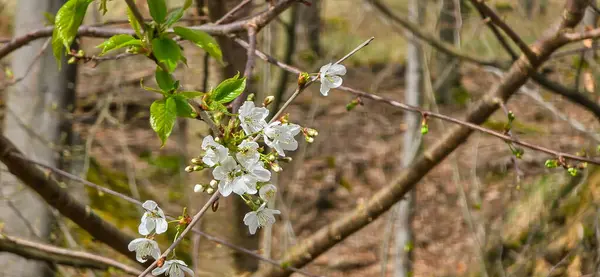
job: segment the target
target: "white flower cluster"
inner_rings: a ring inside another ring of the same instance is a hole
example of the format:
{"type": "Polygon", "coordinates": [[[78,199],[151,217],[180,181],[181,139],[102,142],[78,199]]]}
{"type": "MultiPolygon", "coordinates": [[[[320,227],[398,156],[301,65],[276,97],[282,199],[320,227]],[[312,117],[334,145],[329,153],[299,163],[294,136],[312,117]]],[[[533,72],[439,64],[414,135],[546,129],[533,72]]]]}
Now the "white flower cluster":
{"type": "MultiPolygon", "coordinates": [[[[154,235],[164,233],[168,228],[168,223],[164,213],[157,203],[151,200],[147,200],[142,206],[146,211],[142,216],[140,225],[138,227],[138,232],[147,237],[141,238],[137,238],[129,243],[128,248],[131,251],[135,251],[137,261],[144,264],[149,256],[157,260],[161,257],[161,251],[157,242],[153,239],[154,235]]],[[[184,277],[186,272],[193,277],[194,275],[193,271],[181,260],[168,260],[163,263],[162,266],[155,268],[151,273],[156,276],[163,274],[173,277],[184,277]]]]}
{"type": "MultiPolygon", "coordinates": [[[[276,121],[268,124],[266,120],[270,111],[264,107],[256,107],[252,101],[245,101],[239,110],[238,119],[243,132],[225,142],[210,135],[203,139],[202,148],[205,152],[201,159],[203,167],[213,168],[212,173],[214,180],[208,185],[196,185],[194,192],[206,191],[211,194],[217,186],[220,194],[225,197],[233,193],[242,197],[252,210],[244,216],[244,222],[249,228],[250,234],[255,234],[258,228],[272,225],[275,221],[274,215],[281,213],[277,210],[266,208],[268,201],[273,198],[276,193],[277,189],[273,184],[269,183],[271,175],[269,168],[276,172],[282,170],[276,162],[277,156],[285,157],[285,151],[295,151],[298,147],[298,143],[295,138],[301,131],[311,138],[317,135],[315,130],[303,128],[296,124],[285,122],[288,120],[276,121]],[[263,154],[261,148],[257,142],[261,137],[267,146],[275,150],[276,154],[263,154]]],[[[195,158],[192,162],[200,160],[195,158]]]]}

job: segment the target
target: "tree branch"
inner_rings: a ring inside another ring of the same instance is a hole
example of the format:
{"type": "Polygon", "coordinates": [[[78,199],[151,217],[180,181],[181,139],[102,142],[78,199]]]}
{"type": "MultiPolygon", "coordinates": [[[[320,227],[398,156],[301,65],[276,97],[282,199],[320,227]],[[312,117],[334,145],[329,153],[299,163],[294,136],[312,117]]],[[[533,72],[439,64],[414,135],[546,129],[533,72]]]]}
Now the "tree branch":
{"type": "MultiPolygon", "coordinates": [[[[424,176],[467,139],[473,130],[463,125],[453,128],[441,139],[431,147],[409,167],[396,176],[392,184],[380,190],[363,205],[357,207],[354,211],[324,227],[295,246],[285,254],[284,263],[292,266],[301,267],[307,264],[345,238],[364,227],[386,211],[418,183],[424,176]]],[[[577,8],[585,9],[586,0],[570,0],[567,4],[560,28],[549,36],[538,40],[532,48],[536,56],[534,60],[530,61],[523,55],[514,63],[499,85],[494,88],[467,114],[466,121],[475,124],[481,124],[499,108],[498,100],[506,102],[527,80],[530,75],[558,48],[566,43],[563,34],[565,28],[573,28],[581,19],[584,13],[577,8]]],[[[258,273],[259,276],[287,276],[291,274],[290,270],[272,269],[267,269],[258,273]]]]}
{"type": "MultiPolygon", "coordinates": [[[[143,202],[107,188],[105,188],[68,172],[27,158],[22,156],[17,156],[21,159],[47,169],[59,175],[81,183],[84,185],[105,193],[111,195],[115,196],[128,202],[141,207],[143,202]]],[[[263,257],[250,250],[232,244],[224,240],[195,229],[192,229],[193,232],[205,237],[209,240],[226,246],[240,252],[254,257],[258,259],[269,263],[276,266],[283,267],[277,261],[263,257]]],[[[317,277],[317,275],[292,267],[287,267],[289,269],[310,277],[317,277]]],[[[176,218],[169,215],[165,216],[170,220],[175,220],[176,218]]]]}
{"type": "MultiPolygon", "coordinates": [[[[225,35],[233,33],[242,32],[246,30],[248,26],[256,26],[257,31],[263,27],[298,0],[281,0],[278,4],[270,8],[266,11],[247,19],[221,25],[207,24],[189,27],[191,29],[200,30],[212,35],[225,35]]],[[[54,26],[49,26],[12,39],[0,48],[0,60],[15,50],[37,39],[52,36],[54,26]]],[[[120,34],[125,34],[136,35],[132,29],[108,28],[85,26],[81,26],[78,30],[78,35],[82,36],[106,38],[120,34]]]]}
{"type": "Polygon", "coordinates": [[[217,25],[224,24],[222,23],[227,23],[230,18],[237,12],[243,8],[243,7],[252,2],[252,0],[243,0],[243,1],[239,3],[239,4],[229,11],[218,20],[214,23],[217,25]]]}
{"type": "MultiPolygon", "coordinates": [[[[573,160],[583,162],[588,162],[594,164],[600,164],[600,160],[586,158],[554,150],[516,139],[508,135],[485,128],[467,121],[461,120],[442,114],[433,112],[392,100],[373,94],[345,86],[340,86],[337,89],[351,93],[361,97],[388,104],[406,111],[418,113],[452,123],[499,138],[506,142],[510,142],[534,150],[548,154],[555,157],[562,157],[573,160]]],[[[299,69],[280,62],[273,57],[266,54],[258,50],[255,50],[255,55],[260,58],[281,68],[289,72],[297,74],[304,72],[299,69]]],[[[248,49],[250,44],[239,38],[233,40],[243,47],[248,49]]],[[[492,99],[491,101],[498,101],[500,104],[500,99],[492,99]]],[[[299,92],[296,90],[294,94],[295,95],[299,92]]],[[[364,43],[371,42],[369,40],[364,43]]]]}
{"type": "Polygon", "coordinates": [[[111,259],[90,253],[62,248],[47,244],[35,242],[11,236],[0,234],[0,251],[9,252],[31,259],[41,260],[63,265],[85,268],[90,268],[102,270],[107,270],[110,268],[115,268],[131,275],[138,275],[142,271],[111,259]]]}
{"type": "Polygon", "coordinates": [[[440,51],[448,55],[454,56],[460,59],[477,64],[490,66],[501,67],[501,62],[495,60],[491,60],[471,55],[441,41],[435,36],[422,31],[423,27],[413,23],[402,17],[395,14],[386,6],[378,0],[366,0],[364,1],[370,4],[378,11],[397,24],[411,32],[419,39],[424,41],[440,51]]]}
{"type": "Polygon", "coordinates": [[[59,184],[52,176],[45,173],[27,160],[22,159],[23,155],[5,136],[0,136],[0,161],[4,163],[7,167],[9,172],[16,176],[26,185],[36,192],[51,206],[55,208],[63,215],[70,219],[93,236],[96,239],[102,242],[124,255],[135,261],[135,253],[128,250],[127,246],[133,238],[122,232],[110,223],[105,221],[87,207],[82,204],[65,190],[59,184]]]}
{"type": "Polygon", "coordinates": [[[486,16],[491,19],[491,22],[503,30],[506,35],[518,46],[528,59],[533,60],[536,56],[530,48],[511,27],[507,24],[490,8],[482,1],[474,0],[469,1],[475,6],[479,13],[486,16]]]}
{"type": "Polygon", "coordinates": [[[214,202],[218,200],[220,194],[217,190],[207,202],[196,215],[192,218],[192,220],[182,232],[180,233],[178,238],[173,242],[169,248],[162,253],[162,255],[149,266],[138,276],[141,277],[145,276],[157,266],[159,260],[166,258],[168,254],[172,252],[175,248],[183,239],[188,232],[193,229],[194,226],[198,223],[200,219],[208,209],[214,202]]]}
{"type": "MultiPolygon", "coordinates": [[[[256,48],[257,40],[256,42],[257,28],[253,26],[249,26],[247,30],[248,36],[249,47],[247,51],[247,59],[244,71],[244,76],[246,79],[246,83],[250,82],[250,78],[252,77],[252,72],[255,65],[255,55],[253,54],[256,48]]],[[[240,95],[233,101],[232,110],[233,113],[237,113],[239,108],[247,98],[249,93],[249,86],[247,85],[245,89],[241,95],[240,95]]]]}

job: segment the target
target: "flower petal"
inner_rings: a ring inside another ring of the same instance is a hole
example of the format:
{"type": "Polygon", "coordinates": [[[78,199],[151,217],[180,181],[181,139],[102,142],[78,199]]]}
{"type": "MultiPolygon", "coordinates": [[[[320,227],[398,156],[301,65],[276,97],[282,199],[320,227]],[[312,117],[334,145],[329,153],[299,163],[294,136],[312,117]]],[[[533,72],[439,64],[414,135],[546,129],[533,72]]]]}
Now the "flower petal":
{"type": "Polygon", "coordinates": [[[337,75],[342,76],[346,74],[346,67],[340,64],[334,64],[328,69],[327,73],[328,73],[331,75],[337,75]]]}
{"type": "Polygon", "coordinates": [[[323,75],[331,68],[332,64],[333,63],[329,63],[321,67],[319,71],[321,75],[321,78],[323,78],[323,75]]]}
{"type": "Polygon", "coordinates": [[[152,273],[154,276],[158,276],[166,272],[169,268],[169,267],[166,263],[162,265],[164,266],[163,267],[155,268],[152,272],[152,273]]]}
{"type": "Polygon", "coordinates": [[[147,210],[151,211],[157,208],[158,206],[158,205],[155,201],[151,200],[146,200],[142,205],[143,208],[147,210]]]}
{"type": "Polygon", "coordinates": [[[322,80],[321,83],[320,89],[320,93],[324,96],[328,96],[328,93],[330,89],[329,87],[326,83],[326,82],[322,80]]]}
{"type": "Polygon", "coordinates": [[[160,234],[166,232],[166,231],[168,228],[168,222],[163,218],[156,220],[156,234],[160,234]]]}
{"type": "Polygon", "coordinates": [[[341,86],[343,81],[341,77],[337,76],[328,76],[328,81],[330,81],[330,83],[328,84],[330,88],[336,88],[340,86],[341,86]]]}

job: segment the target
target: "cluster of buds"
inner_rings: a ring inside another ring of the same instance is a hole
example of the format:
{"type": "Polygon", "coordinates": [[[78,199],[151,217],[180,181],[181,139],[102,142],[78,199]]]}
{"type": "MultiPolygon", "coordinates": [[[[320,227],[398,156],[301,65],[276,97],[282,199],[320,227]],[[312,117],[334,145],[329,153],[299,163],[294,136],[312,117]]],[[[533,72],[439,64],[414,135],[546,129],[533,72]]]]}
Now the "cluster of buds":
{"type": "Polygon", "coordinates": [[[302,132],[305,138],[305,141],[309,143],[315,142],[314,141],[314,139],[317,135],[318,137],[318,132],[314,129],[305,127],[305,128],[302,129],[302,132]]]}
{"type": "Polygon", "coordinates": [[[561,167],[565,169],[570,175],[574,177],[578,175],[579,170],[582,170],[588,167],[586,162],[582,162],[575,165],[573,165],[569,164],[563,156],[560,156],[556,159],[552,159],[546,160],[545,165],[548,168],[556,168],[560,166],[561,167]]]}
{"type": "Polygon", "coordinates": [[[212,181],[208,184],[196,184],[194,187],[194,192],[197,193],[205,192],[208,194],[212,194],[214,193],[216,188],[217,188],[218,182],[215,180],[210,180],[212,181]]]}

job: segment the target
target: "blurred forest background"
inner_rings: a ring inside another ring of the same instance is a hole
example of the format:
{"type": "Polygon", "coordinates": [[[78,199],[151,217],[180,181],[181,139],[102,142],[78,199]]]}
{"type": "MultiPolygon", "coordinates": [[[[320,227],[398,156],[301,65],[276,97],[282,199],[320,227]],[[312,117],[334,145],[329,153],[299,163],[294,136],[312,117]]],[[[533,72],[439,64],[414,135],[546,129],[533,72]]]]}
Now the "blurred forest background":
{"type": "MultiPolygon", "coordinates": [[[[594,276],[600,267],[600,170],[591,164],[574,177],[564,170],[546,168],[543,163],[552,156],[528,150],[518,160],[504,141],[477,132],[422,180],[403,206],[396,206],[304,267],[307,272],[327,276],[594,276]]],[[[97,184],[141,200],[154,199],[170,214],[180,214],[183,207],[196,212],[206,201],[207,196],[193,193],[193,185],[211,180],[209,171],[189,174],[182,169],[201,152],[201,139],[210,133],[208,127],[200,121],[180,120],[165,148],[150,127],[148,107],[160,95],[144,92],[139,83],[153,87],[155,66],[140,56],[68,65],[58,72],[46,37],[0,60],[0,107],[5,135],[32,159],[42,160],[97,184]],[[60,94],[41,94],[35,89],[45,87],[60,94]],[[43,69],[25,75],[31,63],[43,69]],[[59,112],[58,121],[49,120],[59,112]]],[[[495,87],[512,59],[469,0],[308,0],[312,5],[294,4],[258,34],[258,49],[307,72],[317,72],[321,65],[337,60],[369,37],[376,39],[346,61],[345,85],[402,102],[414,100],[423,108],[459,118],[490,88],[495,87]],[[480,65],[445,53],[423,41],[413,39],[404,22],[411,20],[422,34],[452,46],[456,50],[506,67],[480,65]]],[[[288,110],[295,123],[317,129],[320,134],[311,145],[302,141],[292,160],[276,178],[279,191],[274,205],[283,212],[275,225],[250,236],[242,222],[242,206],[231,198],[221,200],[218,212],[208,212],[198,230],[278,261],[288,248],[360,205],[379,189],[391,183],[395,172],[410,164],[411,157],[438,141],[451,126],[448,122],[429,120],[429,133],[412,145],[404,139],[412,124],[403,111],[383,103],[362,99],[363,104],[348,112],[346,106],[357,97],[335,89],[325,98],[314,84],[288,110]]],[[[572,154],[584,151],[593,157],[600,142],[598,111],[586,109],[536,83],[528,82],[505,106],[517,116],[510,132],[519,139],[572,154]]],[[[36,233],[49,234],[48,244],[100,254],[134,266],[130,260],[101,243],[53,209],[4,170],[0,206],[0,232],[36,240],[36,233]],[[33,225],[23,222],[40,217],[33,225]]],[[[540,69],[540,75],[582,95],[594,105],[600,105],[600,69],[594,41],[582,41],[561,49],[540,69]]],[[[270,265],[204,236],[192,234],[177,253],[200,276],[250,276],[250,272],[270,265]]],[[[225,37],[218,38],[228,65],[224,68],[199,49],[183,44],[189,67],[180,66],[175,73],[186,88],[203,91],[244,70],[246,50],[225,37]]],[[[565,0],[491,0],[485,2],[528,44],[541,37],[546,28],[561,19],[565,0]]],[[[137,206],[62,177],[69,194],[129,235],[135,235],[141,212],[137,206]]],[[[45,12],[55,13],[63,0],[0,0],[0,39],[5,43],[11,38],[45,26],[45,12]]],[[[251,83],[259,101],[270,94],[285,101],[296,87],[297,77],[259,59],[251,83]]],[[[184,24],[195,25],[215,21],[241,1],[231,0],[197,0],[184,18],[184,24]]],[[[92,3],[83,24],[128,28],[123,0],[108,1],[108,14],[101,16],[96,2],[92,3]]],[[[59,276],[124,276],[123,272],[94,270],[29,261],[59,276]]],[[[26,266],[22,259],[5,253],[0,258],[0,276],[43,276],[20,274],[13,268],[26,266]]],[[[482,125],[502,133],[508,116],[500,109],[482,125]]],[[[270,1],[254,0],[234,18],[242,18],[266,9],[270,1]]],[[[89,55],[97,54],[102,39],[83,37],[77,43],[89,55]]],[[[589,7],[580,29],[596,27],[598,13],[589,7]]],[[[167,1],[169,8],[181,7],[183,1],[167,1]]],[[[7,242],[0,242],[0,251],[12,252],[7,242]]],[[[136,1],[147,17],[146,1],[136,1]]],[[[170,244],[164,237],[159,241],[163,248],[170,244]]],[[[168,237],[172,239],[176,231],[169,230],[168,237]]]]}

